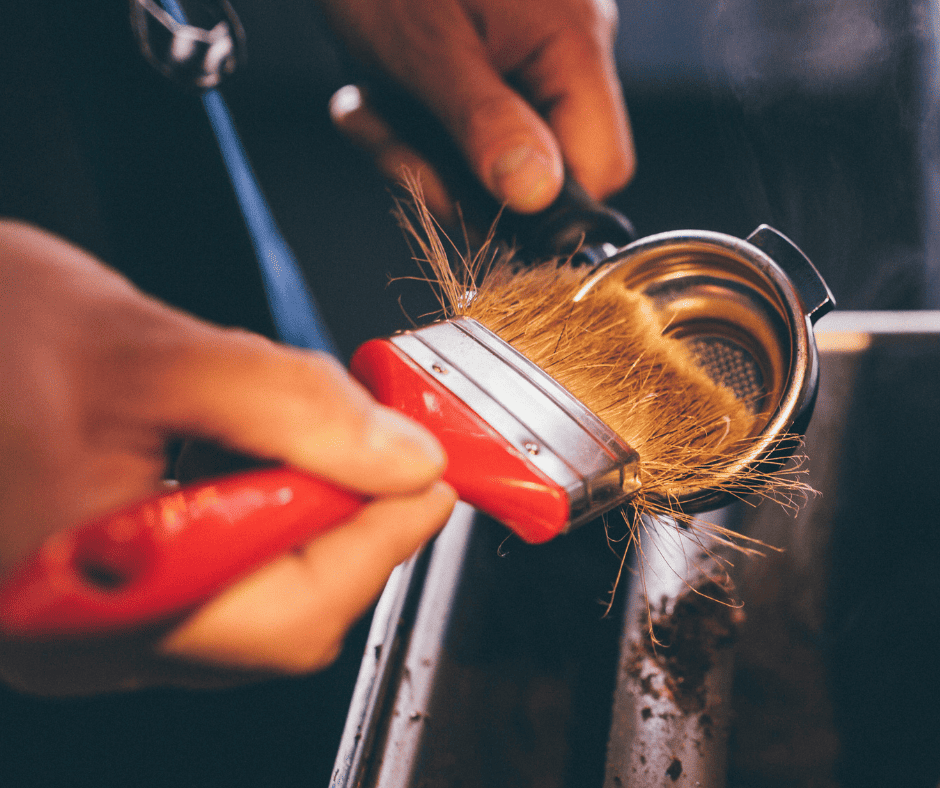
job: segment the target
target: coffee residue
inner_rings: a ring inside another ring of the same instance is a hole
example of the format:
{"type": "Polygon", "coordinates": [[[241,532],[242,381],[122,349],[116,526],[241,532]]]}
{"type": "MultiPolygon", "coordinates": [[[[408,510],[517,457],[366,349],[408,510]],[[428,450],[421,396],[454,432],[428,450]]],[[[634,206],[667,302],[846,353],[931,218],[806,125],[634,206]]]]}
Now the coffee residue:
{"type": "Polygon", "coordinates": [[[706,577],[693,588],[689,588],[670,605],[666,598],[648,620],[652,630],[636,644],[631,672],[640,682],[645,694],[660,694],[653,689],[650,675],[641,676],[644,657],[651,659],[664,673],[664,685],[678,708],[686,714],[702,712],[706,707],[706,678],[719,652],[734,644],[743,618],[743,613],[735,604],[731,596],[730,582],[723,578],[706,577]]]}

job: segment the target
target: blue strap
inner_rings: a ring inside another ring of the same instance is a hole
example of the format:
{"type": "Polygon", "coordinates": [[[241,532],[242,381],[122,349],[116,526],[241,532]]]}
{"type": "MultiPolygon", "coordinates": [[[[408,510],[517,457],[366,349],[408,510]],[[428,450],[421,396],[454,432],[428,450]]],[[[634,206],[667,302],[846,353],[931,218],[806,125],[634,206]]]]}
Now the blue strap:
{"type": "MultiPolygon", "coordinates": [[[[252,169],[225,102],[218,90],[210,89],[202,93],[202,100],[229,175],[260,269],[267,299],[278,335],[287,344],[339,355],[336,345],[307,286],[297,261],[277,225],[252,169]]],[[[186,24],[185,14],[177,0],[162,0],[163,8],[181,24],[186,24]]]]}
{"type": "Polygon", "coordinates": [[[291,345],[338,354],[335,344],[304,279],[294,255],[277,227],[265,198],[257,182],[222,96],[215,88],[203,93],[202,100],[214,132],[248,230],[262,276],[266,294],[278,334],[284,342],[291,345]]]}

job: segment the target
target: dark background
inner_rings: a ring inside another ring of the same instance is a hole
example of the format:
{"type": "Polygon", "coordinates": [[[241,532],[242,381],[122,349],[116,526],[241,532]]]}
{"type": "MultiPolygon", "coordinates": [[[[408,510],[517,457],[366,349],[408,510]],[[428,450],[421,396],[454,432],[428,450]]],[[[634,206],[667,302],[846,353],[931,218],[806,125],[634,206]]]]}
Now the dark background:
{"type": "MultiPolygon", "coordinates": [[[[844,309],[891,309],[936,306],[933,75],[926,5],[905,2],[729,0],[721,2],[623,0],[619,57],[640,160],[636,182],[611,202],[631,217],[642,234],[687,227],[744,235],[766,221],[792,237],[821,269],[844,309]]],[[[272,332],[252,254],[199,102],[152,71],[137,54],[123,1],[64,4],[4,3],[0,39],[0,214],[24,218],[61,233],[128,274],[145,290],[217,322],[272,332]]],[[[422,288],[389,280],[413,273],[407,248],[392,218],[389,189],[366,160],[329,129],[327,98],[350,77],[344,60],[310,4],[297,0],[236,2],[248,35],[248,59],[224,91],[275,214],[305,270],[344,355],[368,338],[390,333],[431,308],[432,300],[422,288]]],[[[126,697],[57,701],[0,693],[0,786],[127,785],[326,785],[363,644],[365,627],[360,624],[335,668],[315,677],[205,695],[160,690],[126,697]]],[[[865,748],[865,732],[855,734],[858,751],[865,748]]]]}

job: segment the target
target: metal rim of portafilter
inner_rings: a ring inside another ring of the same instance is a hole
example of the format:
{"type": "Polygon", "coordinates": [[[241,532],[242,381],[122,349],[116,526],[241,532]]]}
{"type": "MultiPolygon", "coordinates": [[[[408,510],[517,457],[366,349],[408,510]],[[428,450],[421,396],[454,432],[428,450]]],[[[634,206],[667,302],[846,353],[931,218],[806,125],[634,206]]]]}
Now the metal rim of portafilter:
{"type": "Polygon", "coordinates": [[[833,296],[812,263],[786,236],[763,224],[745,240],[724,234],[705,231],[675,231],[645,237],[621,249],[588,277],[578,294],[583,295],[600,282],[615,283],[650,298],[662,317],[666,334],[685,343],[709,376],[732,389],[758,416],[751,446],[725,473],[730,485],[719,490],[688,487],[670,496],[669,505],[689,514],[716,509],[737,493],[732,480],[751,477],[763,467],[778,467],[796,450],[812,412],[818,385],[818,354],[811,325],[835,306],[833,296]]]}

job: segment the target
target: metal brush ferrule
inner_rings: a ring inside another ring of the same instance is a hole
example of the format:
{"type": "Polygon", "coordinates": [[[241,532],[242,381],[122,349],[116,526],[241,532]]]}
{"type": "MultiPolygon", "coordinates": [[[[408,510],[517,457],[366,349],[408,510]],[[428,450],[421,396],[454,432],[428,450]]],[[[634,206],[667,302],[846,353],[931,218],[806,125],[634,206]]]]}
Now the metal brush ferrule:
{"type": "Polygon", "coordinates": [[[560,384],[492,332],[473,319],[458,318],[391,337],[395,346],[484,420],[536,468],[565,491],[569,501],[571,529],[629,500],[640,488],[638,454],[560,384]]]}

